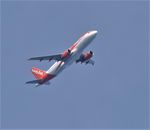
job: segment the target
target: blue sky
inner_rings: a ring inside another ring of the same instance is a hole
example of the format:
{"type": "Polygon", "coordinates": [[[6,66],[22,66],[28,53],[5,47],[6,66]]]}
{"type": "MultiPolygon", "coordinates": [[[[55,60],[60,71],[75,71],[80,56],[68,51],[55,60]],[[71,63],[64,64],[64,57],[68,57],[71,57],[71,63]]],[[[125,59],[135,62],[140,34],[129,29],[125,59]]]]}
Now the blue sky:
{"type": "Polygon", "coordinates": [[[83,1],[85,2],[77,1],[72,2],[66,1],[61,2],[57,1],[2,1],[2,5],[1,38],[2,61],[1,68],[2,81],[1,94],[1,122],[2,128],[31,128],[45,128],[49,129],[58,128],[74,128],[78,129],[87,128],[91,129],[95,128],[102,129],[127,129],[148,128],[148,41],[148,1],[83,1]],[[99,32],[96,38],[86,50],[92,50],[94,53],[95,66],[88,65],[74,64],[64,71],[52,81],[50,86],[45,86],[36,88],[32,85],[26,85],[24,82],[35,79],[30,71],[33,66],[41,69],[46,70],[54,63],[50,62],[26,61],[29,57],[48,55],[60,53],[69,47],[85,32],[96,29],[99,32]]]}

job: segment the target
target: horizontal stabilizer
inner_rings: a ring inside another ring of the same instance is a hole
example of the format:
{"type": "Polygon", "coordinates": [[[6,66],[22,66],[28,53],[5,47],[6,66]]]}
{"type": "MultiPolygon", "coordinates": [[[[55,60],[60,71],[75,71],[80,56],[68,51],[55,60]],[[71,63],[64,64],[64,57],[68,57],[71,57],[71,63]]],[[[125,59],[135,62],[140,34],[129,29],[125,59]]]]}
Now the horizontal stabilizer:
{"type": "Polygon", "coordinates": [[[40,80],[34,80],[26,82],[26,84],[31,84],[40,83],[42,81],[40,80]]]}

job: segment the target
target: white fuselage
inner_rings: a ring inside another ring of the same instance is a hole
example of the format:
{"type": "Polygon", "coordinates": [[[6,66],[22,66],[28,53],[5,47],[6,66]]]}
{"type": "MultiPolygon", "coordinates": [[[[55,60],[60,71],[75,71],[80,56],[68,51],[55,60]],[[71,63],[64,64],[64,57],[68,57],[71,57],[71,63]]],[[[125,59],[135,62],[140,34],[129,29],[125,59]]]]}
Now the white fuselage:
{"type": "Polygon", "coordinates": [[[81,37],[75,44],[76,44],[74,48],[72,48],[70,55],[71,56],[69,56],[63,61],[56,61],[49,69],[46,73],[50,74],[51,75],[55,75],[55,76],[57,75],[69,65],[70,65],[74,62],[79,58],[83,51],[91,42],[95,37],[97,33],[97,31],[90,31],[88,32],[81,37]]]}

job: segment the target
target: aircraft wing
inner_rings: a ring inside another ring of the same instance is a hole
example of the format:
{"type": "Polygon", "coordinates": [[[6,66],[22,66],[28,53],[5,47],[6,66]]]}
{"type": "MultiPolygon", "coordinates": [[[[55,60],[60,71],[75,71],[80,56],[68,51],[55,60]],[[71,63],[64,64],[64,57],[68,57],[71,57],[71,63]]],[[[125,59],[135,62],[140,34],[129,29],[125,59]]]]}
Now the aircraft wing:
{"type": "Polygon", "coordinates": [[[46,60],[50,60],[48,61],[53,60],[60,61],[62,59],[61,54],[57,54],[59,55],[52,55],[48,56],[34,57],[27,60],[40,60],[38,61],[46,60]]]}

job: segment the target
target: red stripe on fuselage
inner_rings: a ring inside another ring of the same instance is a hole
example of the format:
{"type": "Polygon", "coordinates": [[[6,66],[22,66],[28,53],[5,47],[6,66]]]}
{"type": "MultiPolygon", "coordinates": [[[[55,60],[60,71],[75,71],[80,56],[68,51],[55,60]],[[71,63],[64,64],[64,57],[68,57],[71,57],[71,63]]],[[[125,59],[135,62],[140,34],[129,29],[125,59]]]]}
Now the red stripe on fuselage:
{"type": "Polygon", "coordinates": [[[72,46],[68,49],[72,51],[78,44],[79,42],[80,44],[81,39],[88,33],[90,32],[88,32],[84,34],[79,38],[79,40],[72,45],[72,46]]]}

